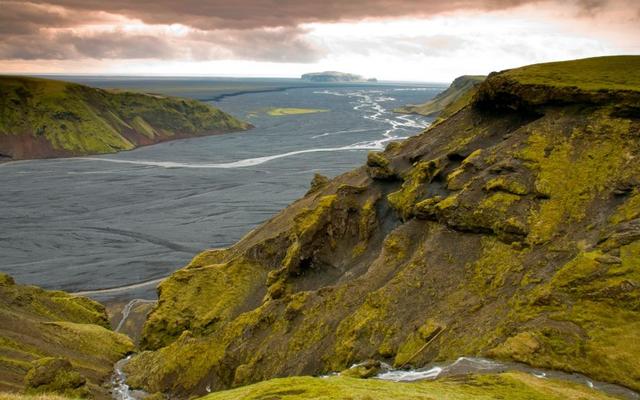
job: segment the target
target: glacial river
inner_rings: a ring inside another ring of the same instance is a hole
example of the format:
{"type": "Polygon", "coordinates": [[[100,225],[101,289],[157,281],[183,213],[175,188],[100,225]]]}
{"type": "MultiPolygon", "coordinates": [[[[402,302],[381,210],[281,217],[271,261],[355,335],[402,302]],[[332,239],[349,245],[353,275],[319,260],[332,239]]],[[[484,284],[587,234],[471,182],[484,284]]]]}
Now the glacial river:
{"type": "MultiPolygon", "coordinates": [[[[398,140],[419,132],[431,122],[427,118],[394,114],[390,111],[399,105],[422,102],[444,89],[441,85],[409,85],[331,86],[248,94],[224,98],[212,104],[255,125],[255,129],[245,132],[175,141],[111,155],[66,159],[23,161],[0,164],[0,270],[14,276],[18,282],[82,293],[103,300],[111,299],[154,298],[158,281],[185,264],[202,249],[230,246],[250,230],[305,193],[314,172],[335,176],[362,164],[368,150],[381,149],[391,140],[398,140]],[[330,112],[272,117],[262,112],[269,107],[325,108],[330,112]]],[[[172,85],[166,79],[162,84],[173,87],[170,93],[206,99],[207,93],[186,90],[177,93],[174,88],[185,81],[172,85]]],[[[93,80],[92,85],[127,86],[133,81],[93,80]]]]}

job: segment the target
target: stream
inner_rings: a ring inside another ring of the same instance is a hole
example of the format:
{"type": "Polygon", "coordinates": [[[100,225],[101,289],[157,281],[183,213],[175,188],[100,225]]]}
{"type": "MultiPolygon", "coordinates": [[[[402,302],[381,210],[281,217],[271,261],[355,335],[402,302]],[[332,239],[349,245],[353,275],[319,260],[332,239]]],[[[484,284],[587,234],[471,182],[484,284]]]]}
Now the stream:
{"type": "MultiPolygon", "coordinates": [[[[473,357],[460,357],[454,361],[430,364],[422,368],[414,369],[395,369],[385,363],[381,363],[381,371],[371,379],[376,379],[397,382],[411,382],[423,380],[433,380],[466,376],[474,374],[495,374],[507,372],[521,372],[530,374],[539,379],[552,379],[580,384],[613,396],[628,400],[640,400],[640,394],[625,387],[619,385],[598,381],[581,374],[532,367],[526,364],[511,362],[504,362],[485,358],[473,357]]],[[[114,366],[114,373],[111,380],[112,396],[114,400],[141,400],[148,396],[146,392],[139,390],[131,390],[126,381],[126,375],[123,370],[133,355],[128,355],[127,357],[118,361],[114,366]]],[[[136,305],[155,301],[140,299],[133,299],[122,308],[122,317],[114,331],[119,331],[125,324],[130,315],[131,311],[136,305]]],[[[339,375],[337,372],[322,377],[339,375]]],[[[357,367],[362,364],[354,364],[351,368],[357,367]]]]}
{"type": "Polygon", "coordinates": [[[521,372],[528,373],[540,379],[553,379],[582,384],[591,388],[607,394],[630,400],[640,400],[640,394],[620,385],[597,381],[581,374],[536,368],[524,364],[512,362],[503,362],[484,358],[466,357],[461,357],[452,362],[438,363],[417,369],[403,370],[394,369],[384,363],[382,372],[375,376],[376,379],[398,382],[409,382],[421,380],[433,380],[451,377],[458,377],[473,374],[481,374],[511,372],[521,372]]]}

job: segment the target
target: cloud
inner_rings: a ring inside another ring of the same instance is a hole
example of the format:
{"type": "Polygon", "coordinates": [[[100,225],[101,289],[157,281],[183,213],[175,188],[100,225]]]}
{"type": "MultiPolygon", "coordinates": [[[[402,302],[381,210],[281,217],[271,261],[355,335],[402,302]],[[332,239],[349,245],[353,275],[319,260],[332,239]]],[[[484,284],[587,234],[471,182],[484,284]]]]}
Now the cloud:
{"type": "Polygon", "coordinates": [[[208,31],[192,30],[176,36],[164,28],[157,28],[148,33],[131,32],[119,29],[79,32],[69,29],[65,29],[34,34],[23,34],[10,36],[0,42],[0,59],[13,60],[118,59],[180,59],[201,61],[225,59],[229,60],[240,59],[261,61],[310,63],[318,60],[324,53],[322,48],[304,39],[305,30],[298,28],[265,28],[250,30],[220,30],[208,31]]]}
{"type": "Polygon", "coordinates": [[[605,8],[622,6],[631,9],[639,10],[640,6],[636,0],[450,0],[446,1],[438,0],[289,0],[184,0],[180,1],[170,0],[112,0],[108,1],[96,0],[33,0],[32,4],[53,5],[78,12],[102,12],[121,15],[141,20],[149,24],[167,24],[178,23],[203,30],[226,29],[254,29],[268,27],[293,27],[304,23],[349,21],[369,18],[428,17],[445,12],[460,11],[489,11],[504,10],[528,4],[539,4],[543,6],[557,5],[564,6],[572,4],[579,9],[588,12],[605,8]]]}
{"type": "MultiPolygon", "coordinates": [[[[184,0],[180,1],[170,0],[34,0],[28,1],[0,0],[3,11],[0,16],[0,60],[56,60],[75,59],[108,60],[149,59],[195,61],[220,60],[247,60],[286,63],[313,63],[326,57],[335,45],[322,38],[310,38],[308,26],[343,22],[389,20],[401,18],[426,19],[453,13],[507,12],[518,7],[545,9],[570,25],[577,20],[598,20],[600,30],[614,30],[611,22],[626,19],[626,23],[615,27],[621,39],[640,33],[636,23],[640,10],[640,3],[636,0],[327,0],[184,0]]],[[[439,34],[420,36],[410,32],[394,41],[378,40],[378,47],[372,48],[349,38],[349,32],[339,39],[343,52],[350,51],[355,53],[384,52],[390,53],[409,52],[417,54],[443,55],[461,48],[466,42],[444,31],[439,34]]]]}

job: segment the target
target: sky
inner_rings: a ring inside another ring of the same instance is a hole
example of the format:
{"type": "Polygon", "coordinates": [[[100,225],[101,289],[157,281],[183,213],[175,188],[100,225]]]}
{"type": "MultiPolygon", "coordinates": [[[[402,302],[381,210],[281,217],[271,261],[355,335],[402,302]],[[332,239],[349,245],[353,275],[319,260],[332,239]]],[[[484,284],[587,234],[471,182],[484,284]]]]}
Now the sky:
{"type": "Polygon", "coordinates": [[[533,63],[616,54],[640,54],[640,0],[179,0],[68,0],[26,1],[0,0],[0,73],[45,74],[101,74],[114,75],[299,77],[302,73],[335,70],[386,80],[448,82],[462,74],[482,74],[533,63]]]}

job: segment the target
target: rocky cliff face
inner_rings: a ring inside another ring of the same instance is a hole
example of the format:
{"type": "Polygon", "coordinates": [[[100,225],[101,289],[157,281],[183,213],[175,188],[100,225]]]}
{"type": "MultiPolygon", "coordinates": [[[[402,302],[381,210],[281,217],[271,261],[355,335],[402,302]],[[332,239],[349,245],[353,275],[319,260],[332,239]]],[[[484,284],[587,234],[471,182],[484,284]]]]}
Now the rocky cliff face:
{"type": "Polygon", "coordinates": [[[491,75],[469,104],[424,133],[369,155],[367,165],[327,182],[317,178],[309,193],[227,250],[205,251],[159,286],[159,303],[145,325],[142,344],[146,350],[129,363],[130,384],[182,398],[276,377],[338,371],[364,359],[378,359],[400,367],[475,355],[519,361],[536,366],[583,373],[597,379],[639,389],[640,269],[640,95],[640,57],[613,57],[528,67],[491,75]],[[562,73],[576,82],[568,86],[562,73]]]}
{"type": "Polygon", "coordinates": [[[68,82],[22,77],[0,77],[0,161],[23,159],[110,153],[169,140],[247,129],[248,125],[217,109],[199,101],[138,93],[106,91],[68,82]]]}

